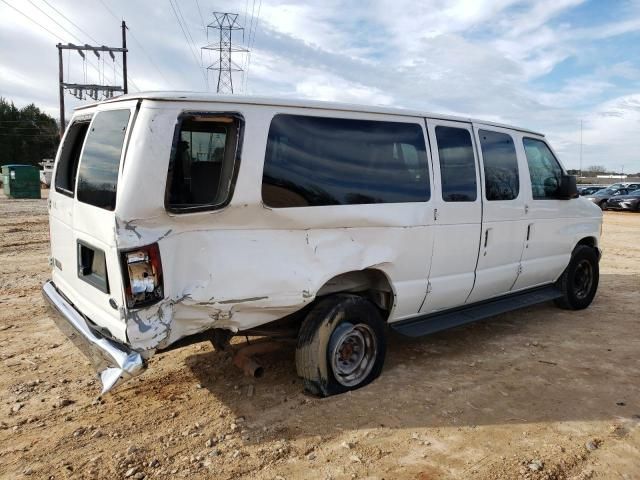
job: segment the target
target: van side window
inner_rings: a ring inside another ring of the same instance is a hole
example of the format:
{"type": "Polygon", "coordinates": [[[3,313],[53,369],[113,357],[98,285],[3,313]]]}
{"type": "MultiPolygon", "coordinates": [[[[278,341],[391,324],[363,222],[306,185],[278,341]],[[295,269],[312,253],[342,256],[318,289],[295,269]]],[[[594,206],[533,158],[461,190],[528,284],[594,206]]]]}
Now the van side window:
{"type": "Polygon", "coordinates": [[[470,133],[467,129],[443,126],[437,126],[435,130],[438,147],[442,187],[442,197],[445,202],[472,202],[476,200],[477,196],[476,169],[472,141],[470,133]]]}
{"type": "Polygon", "coordinates": [[[115,209],[118,176],[125,135],[131,113],[129,109],[98,112],[95,116],[88,133],[79,168],[77,194],[78,201],[111,211],[115,209]]]}
{"type": "Polygon", "coordinates": [[[519,176],[517,158],[514,141],[509,134],[485,130],[479,130],[479,134],[484,167],[485,185],[485,193],[487,200],[491,201],[500,200],[512,200],[518,197],[519,191],[519,176]]]}
{"type": "Polygon", "coordinates": [[[79,161],[82,148],[90,123],[90,118],[79,121],[75,121],[68,127],[68,131],[61,149],[60,155],[56,169],[55,184],[56,191],[66,195],[73,196],[75,188],[76,178],[79,161]]]}
{"type": "Polygon", "coordinates": [[[269,129],[262,184],[262,197],[265,205],[275,208],[383,203],[424,202],[430,199],[430,187],[424,134],[420,124],[279,114],[273,118],[269,129]]]}
{"type": "Polygon", "coordinates": [[[557,160],[545,142],[537,139],[529,138],[523,138],[523,143],[527,159],[531,183],[533,199],[555,199],[561,180],[563,172],[557,160]]]}
{"type": "Polygon", "coordinates": [[[239,136],[240,120],[234,116],[218,115],[204,115],[188,114],[183,116],[179,125],[179,131],[174,144],[168,173],[167,194],[167,207],[170,211],[179,212],[197,211],[223,207],[229,202],[232,192],[239,136]]]}

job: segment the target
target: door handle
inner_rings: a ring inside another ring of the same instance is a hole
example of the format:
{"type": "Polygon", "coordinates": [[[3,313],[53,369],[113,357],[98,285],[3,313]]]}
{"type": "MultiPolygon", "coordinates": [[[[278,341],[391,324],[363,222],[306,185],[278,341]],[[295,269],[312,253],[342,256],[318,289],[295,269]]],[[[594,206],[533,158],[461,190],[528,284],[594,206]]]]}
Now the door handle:
{"type": "Polygon", "coordinates": [[[531,232],[533,224],[529,224],[527,228],[527,233],[526,240],[528,241],[530,240],[531,232]]]}
{"type": "Polygon", "coordinates": [[[485,232],[484,244],[484,248],[487,248],[489,233],[489,229],[490,231],[489,227],[485,232]]]}

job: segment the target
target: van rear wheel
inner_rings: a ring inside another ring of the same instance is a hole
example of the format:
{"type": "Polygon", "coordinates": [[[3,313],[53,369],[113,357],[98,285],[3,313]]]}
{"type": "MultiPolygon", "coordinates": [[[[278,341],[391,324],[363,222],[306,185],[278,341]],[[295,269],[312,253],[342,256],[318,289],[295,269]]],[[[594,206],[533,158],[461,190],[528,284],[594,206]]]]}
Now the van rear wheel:
{"type": "Polygon", "coordinates": [[[584,245],[578,245],[574,250],[569,264],[558,281],[558,285],[563,295],[555,301],[556,305],[565,309],[578,310],[586,308],[591,304],[596,293],[599,281],[599,264],[597,252],[595,248],[584,245]]]}
{"type": "Polygon", "coordinates": [[[381,374],[386,351],[385,324],[378,310],[368,299],[352,294],[337,294],[320,300],[308,314],[301,327],[296,348],[296,364],[298,375],[303,378],[306,391],[314,395],[329,396],[366,386],[381,374]]]}

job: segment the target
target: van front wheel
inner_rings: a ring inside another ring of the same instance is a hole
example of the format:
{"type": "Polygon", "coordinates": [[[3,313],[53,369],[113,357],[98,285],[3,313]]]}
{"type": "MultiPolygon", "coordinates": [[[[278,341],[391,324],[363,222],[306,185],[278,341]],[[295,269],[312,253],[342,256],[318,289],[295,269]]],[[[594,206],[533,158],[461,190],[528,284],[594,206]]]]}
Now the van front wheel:
{"type": "Polygon", "coordinates": [[[565,309],[578,310],[588,307],[591,303],[596,293],[599,280],[599,265],[597,252],[595,248],[584,245],[580,245],[574,250],[569,264],[564,272],[558,281],[558,286],[564,295],[556,300],[556,304],[560,307],[565,309]]]}
{"type": "Polygon", "coordinates": [[[356,389],[366,385],[379,376],[383,366],[386,350],[385,324],[377,308],[365,298],[350,294],[338,294],[320,300],[309,313],[303,323],[299,333],[296,351],[296,364],[298,375],[304,379],[305,390],[315,395],[328,396],[356,389]]]}

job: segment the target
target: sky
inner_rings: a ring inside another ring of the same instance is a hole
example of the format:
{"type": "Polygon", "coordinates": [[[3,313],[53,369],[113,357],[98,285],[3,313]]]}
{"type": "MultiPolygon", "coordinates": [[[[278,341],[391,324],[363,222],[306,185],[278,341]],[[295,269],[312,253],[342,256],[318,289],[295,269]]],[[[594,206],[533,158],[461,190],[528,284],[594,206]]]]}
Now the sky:
{"type": "MultiPolygon", "coordinates": [[[[56,42],[121,46],[120,20],[126,19],[128,30],[130,92],[145,90],[215,91],[217,72],[204,73],[209,58],[199,48],[215,40],[215,32],[204,27],[213,20],[213,11],[235,12],[246,33],[234,32],[234,42],[251,48],[251,55],[235,54],[233,60],[246,71],[234,76],[234,93],[392,106],[473,117],[521,126],[545,133],[567,169],[601,165],[618,172],[640,172],[640,0],[394,0],[299,2],[273,0],[83,0],[0,0],[0,95],[22,106],[32,102],[58,118],[58,60],[56,42]]],[[[107,58],[92,56],[90,66],[75,52],[64,53],[65,73],[67,82],[122,84],[121,67],[107,58]]],[[[68,94],[65,99],[69,109],[80,103],[68,94]]]]}

